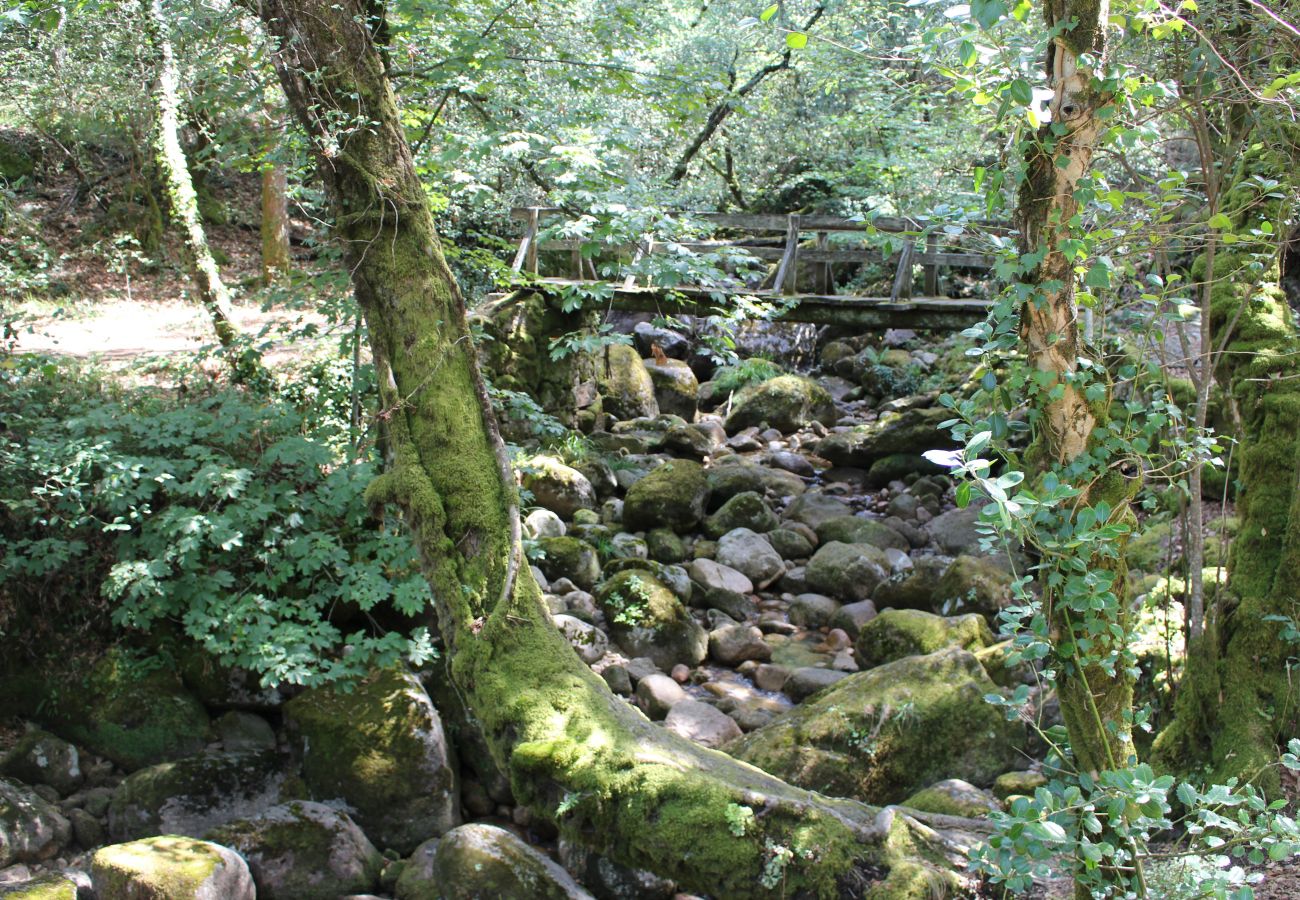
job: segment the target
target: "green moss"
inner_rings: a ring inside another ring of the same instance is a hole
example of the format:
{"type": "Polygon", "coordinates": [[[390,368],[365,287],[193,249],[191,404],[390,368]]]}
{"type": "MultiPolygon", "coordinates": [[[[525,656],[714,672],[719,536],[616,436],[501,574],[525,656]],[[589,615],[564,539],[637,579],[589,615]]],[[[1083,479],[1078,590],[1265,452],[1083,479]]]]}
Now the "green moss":
{"type": "Polygon", "coordinates": [[[749,427],[764,426],[775,428],[785,433],[794,432],[816,420],[827,426],[833,424],[836,418],[835,406],[828,392],[814,381],[804,376],[783,375],[743,389],[733,397],[731,411],[725,421],[726,430],[731,434],[749,427]]]}
{"type": "MultiPolygon", "coordinates": [[[[601,576],[601,568],[597,549],[582,539],[571,536],[540,538],[536,544],[542,555],[533,560],[551,582],[565,576],[582,590],[592,590],[601,576]]],[[[602,526],[588,526],[596,529],[602,526]]]]}
{"type": "Polygon", "coordinates": [[[1005,800],[1012,796],[1032,796],[1035,790],[1047,784],[1047,778],[1039,772],[1027,771],[1014,771],[1004,773],[995,780],[993,786],[993,794],[1000,799],[1005,800]]]}
{"type": "Polygon", "coordinates": [[[859,665],[866,667],[879,665],[909,656],[928,654],[949,647],[973,650],[987,647],[993,643],[993,636],[984,617],[973,613],[959,616],[945,617],[918,610],[887,609],[862,627],[854,648],[859,665]]]}
{"type": "Polygon", "coordinates": [[[918,811],[969,818],[986,817],[996,806],[987,795],[977,790],[960,790],[949,786],[944,782],[917,792],[908,797],[901,805],[918,811]]]}
{"type": "Polygon", "coordinates": [[[17,885],[0,886],[0,896],[6,900],[77,900],[78,892],[76,883],[61,875],[51,874],[17,885]]]}
{"type": "Polygon", "coordinates": [[[157,836],[127,843],[103,847],[94,854],[92,868],[97,894],[107,897],[148,897],[185,900],[199,896],[199,891],[224,862],[215,845],[208,842],[180,836],[157,836]]]}
{"type": "Polygon", "coordinates": [[[709,487],[700,463],[688,460],[674,460],[655,469],[634,483],[626,493],[623,511],[623,525],[630,531],[640,531],[658,527],[668,527],[678,533],[687,533],[696,527],[703,518],[709,495],[709,487]]]}
{"type": "Polygon", "coordinates": [[[742,492],[731,497],[714,513],[706,518],[704,525],[705,534],[716,540],[735,528],[744,527],[760,533],[766,533],[777,527],[779,521],[762,496],[755,492],[742,492]]]}

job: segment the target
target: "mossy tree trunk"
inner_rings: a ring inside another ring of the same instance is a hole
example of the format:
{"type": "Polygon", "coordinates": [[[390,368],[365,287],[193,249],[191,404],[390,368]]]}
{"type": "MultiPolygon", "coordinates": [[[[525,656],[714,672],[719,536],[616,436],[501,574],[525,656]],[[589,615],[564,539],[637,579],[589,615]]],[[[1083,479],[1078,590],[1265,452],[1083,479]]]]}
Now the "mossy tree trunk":
{"type": "MultiPolygon", "coordinates": [[[[1208,609],[1203,636],[1189,645],[1189,662],[1176,705],[1176,717],[1155,742],[1155,756],[1164,767],[1187,772],[1209,763],[1215,782],[1234,777],[1251,780],[1273,796],[1280,790],[1277,766],[1279,742],[1298,735],[1297,688],[1291,666],[1300,649],[1284,637],[1286,621],[1300,624],[1300,431],[1300,344],[1294,316],[1280,285],[1280,237],[1288,232],[1288,210],[1295,197],[1263,186],[1296,166],[1296,131],[1265,135],[1242,154],[1220,203],[1235,235],[1258,234],[1261,238],[1217,246],[1210,292],[1210,331],[1225,348],[1217,357],[1215,376],[1230,393],[1241,417],[1239,531],[1230,551],[1228,583],[1208,609]]],[[[1208,252],[1195,262],[1192,275],[1198,283],[1208,277],[1208,252]]]]}
{"type": "MultiPolygon", "coordinates": [[[[1020,187],[1017,212],[1024,255],[1041,260],[1025,279],[1035,290],[1021,310],[1021,341],[1033,372],[1036,437],[1028,462],[1040,471],[1055,467],[1067,469],[1092,449],[1094,429],[1105,423],[1110,399],[1088,400],[1080,373],[1082,344],[1075,301],[1075,261],[1065,248],[1076,235],[1076,186],[1089,171],[1102,123],[1097,111],[1109,101],[1095,86],[1093,70],[1081,64],[1080,57],[1087,53],[1098,66],[1106,54],[1107,0],[1048,0],[1044,8],[1047,27],[1065,26],[1049,45],[1046,72],[1053,94],[1051,123],[1040,128],[1028,154],[1026,179],[1020,187]]],[[[1091,660],[1105,656],[1110,644],[1120,640],[1108,629],[1113,623],[1128,632],[1122,551],[1119,558],[1094,559],[1089,566],[1113,569],[1115,602],[1087,622],[1080,614],[1072,617],[1050,586],[1045,591],[1057,647],[1091,645],[1088,661],[1077,656],[1063,660],[1057,682],[1062,714],[1079,771],[1093,773],[1126,765],[1134,753],[1129,722],[1134,684],[1121,665],[1110,672],[1091,660]]],[[[1125,480],[1117,472],[1088,475],[1080,505],[1110,504],[1112,519],[1128,516],[1125,480]]]]}
{"type": "Polygon", "coordinates": [[[287,184],[287,174],[282,164],[267,161],[263,166],[261,173],[261,258],[263,281],[269,285],[289,272],[291,266],[287,184]]]}
{"type": "Polygon", "coordinates": [[[168,31],[169,25],[161,0],[142,0],[142,16],[151,46],[157,57],[158,69],[153,93],[158,118],[155,142],[155,157],[164,180],[170,214],[181,229],[184,252],[199,299],[211,320],[218,340],[223,348],[229,348],[237,342],[239,334],[231,315],[230,293],[221,278],[218,266],[208,245],[200,216],[196,191],[180,138],[181,125],[178,68],[168,31]]]}
{"type": "Polygon", "coordinates": [[[264,0],[255,10],[279,44],[274,60],[291,107],[315,149],[360,305],[367,319],[387,436],[387,471],[372,487],[372,499],[401,507],[421,550],[449,660],[449,672],[522,804],[556,821],[564,832],[623,863],[673,878],[685,888],[718,896],[905,896],[904,888],[947,883],[936,870],[907,860],[930,838],[907,819],[857,803],[820,797],[666,733],[612,694],[578,658],[549,620],[528,566],[522,565],[513,479],[480,376],[463,303],[442,252],[402,127],[382,56],[372,39],[373,13],[361,0],[264,0]],[[739,806],[750,807],[754,817],[737,835],[727,822],[739,806]]]}

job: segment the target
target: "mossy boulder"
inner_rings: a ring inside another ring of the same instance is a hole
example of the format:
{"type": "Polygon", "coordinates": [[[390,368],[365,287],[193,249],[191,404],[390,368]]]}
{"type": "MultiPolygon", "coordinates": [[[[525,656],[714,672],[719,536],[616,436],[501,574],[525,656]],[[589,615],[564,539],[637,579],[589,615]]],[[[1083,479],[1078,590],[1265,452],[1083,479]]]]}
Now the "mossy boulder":
{"type": "Polygon", "coordinates": [[[55,874],[50,874],[20,883],[12,883],[0,885],[0,898],[7,900],[78,900],[79,894],[77,883],[66,876],[55,874]]]}
{"type": "Polygon", "coordinates": [[[844,500],[816,491],[799,495],[788,505],[784,512],[785,519],[804,524],[815,530],[830,521],[852,516],[852,508],[844,500]]]}
{"type": "Polygon", "coordinates": [[[820,543],[838,542],[857,544],[869,544],[882,550],[891,548],[906,552],[911,548],[909,541],[902,535],[882,522],[861,516],[851,515],[827,519],[814,527],[820,543]]]}
{"type": "Polygon", "coordinates": [[[178,671],[186,689],[206,707],[214,709],[242,709],[263,711],[277,709],[287,698],[280,688],[263,686],[258,675],[250,670],[223,664],[198,644],[186,643],[179,652],[178,671]]]}
{"type": "Polygon", "coordinates": [[[929,654],[945,648],[956,647],[971,651],[993,645],[994,639],[986,620],[978,614],[944,617],[919,610],[888,609],[881,612],[861,629],[855,643],[855,653],[859,667],[877,666],[910,656],[929,654]]]}
{"type": "Polygon", "coordinates": [[[668,359],[659,362],[652,358],[642,360],[652,382],[657,405],[662,412],[680,416],[688,422],[692,421],[696,415],[699,385],[697,377],[688,364],[680,360],[668,359]]]}
{"type": "Polygon", "coordinates": [[[806,566],[805,581],[812,590],[846,603],[869,599],[876,587],[888,577],[889,566],[883,551],[871,545],[832,542],[821,545],[806,566]]]}
{"type": "Polygon", "coordinates": [[[746,528],[759,533],[766,533],[776,528],[779,523],[777,516],[768,505],[761,494],[751,491],[747,491],[732,496],[714,513],[706,518],[704,525],[705,534],[716,540],[735,528],[746,528]]]}
{"type": "Polygon", "coordinates": [[[1021,724],[1007,721],[1001,712],[982,698],[998,690],[971,653],[955,648],[924,656],[901,659],[875,669],[850,675],[768,724],[727,746],[728,753],[797,785],[834,796],[852,797],[871,803],[897,803],[943,778],[960,778],[977,785],[990,783],[997,775],[1015,765],[1025,738],[1021,724]]]}
{"type": "Polygon", "coordinates": [[[945,779],[908,797],[901,805],[924,812],[971,818],[987,817],[989,813],[1000,808],[996,798],[989,792],[960,779],[945,779]]]}
{"type": "Polygon", "coordinates": [[[703,520],[710,493],[710,489],[701,464],[687,460],[674,460],[658,467],[637,481],[628,489],[623,505],[623,526],[630,531],[644,531],[659,527],[667,527],[680,534],[688,533],[703,520]]]}
{"type": "Polygon", "coordinates": [[[873,488],[883,487],[896,480],[901,481],[914,474],[924,475],[941,474],[946,470],[917,453],[891,453],[877,459],[871,463],[866,476],[866,486],[873,488]]]}
{"type": "Polygon", "coordinates": [[[141,769],[126,778],[115,788],[108,812],[108,829],[111,840],[125,841],[160,833],[201,837],[212,828],[229,821],[254,815],[279,802],[285,779],[286,762],[272,751],[202,754],[141,769]]]}
{"type": "Polygon", "coordinates": [[[597,492],[588,477],[579,471],[550,456],[534,456],[522,463],[520,467],[522,486],[532,493],[536,504],[557,514],[566,519],[571,519],[578,509],[594,509],[597,504],[597,492]]]}
{"type": "Polygon", "coordinates": [[[673,564],[686,561],[689,555],[685,542],[670,528],[654,528],[647,532],[646,537],[647,551],[650,558],[659,562],[667,564],[673,564]]]}
{"type": "Polygon", "coordinates": [[[479,900],[483,898],[529,898],[533,900],[593,900],[592,895],[584,889],[560,866],[505,829],[485,824],[468,824],[451,831],[440,840],[434,857],[432,882],[427,893],[410,893],[411,900],[479,900]]]}
{"type": "Polygon", "coordinates": [[[0,762],[0,775],[10,776],[31,785],[41,784],[51,786],[64,796],[73,792],[85,780],[80,765],[80,754],[75,746],[48,732],[40,730],[32,730],[23,735],[0,762]]]}
{"type": "Polygon", "coordinates": [[[957,446],[948,431],[939,429],[939,423],[952,417],[950,411],[942,407],[908,409],[899,413],[887,414],[872,424],[859,426],[847,431],[830,434],[817,444],[817,454],[837,465],[868,469],[876,460],[896,454],[918,455],[929,449],[953,449],[957,446]]]}
{"type": "Polygon", "coordinates": [[[101,848],[93,855],[91,878],[96,895],[103,900],[253,900],[257,893],[246,862],[233,850],[211,842],[181,836],[163,835],[101,848]]]}
{"type": "Polygon", "coordinates": [[[626,569],[607,579],[598,592],[597,599],[606,617],[614,641],[631,657],[649,657],[660,669],[668,670],[677,664],[696,665],[706,658],[708,646],[708,635],[704,628],[692,618],[684,605],[674,593],[649,571],[638,569],[626,569]]]}
{"type": "Polygon", "coordinates": [[[659,415],[659,409],[652,380],[641,358],[632,346],[612,343],[605,348],[604,361],[598,372],[598,383],[604,411],[620,420],[655,417],[659,415]]]}
{"type": "Polygon", "coordinates": [[[951,564],[951,558],[940,556],[918,556],[913,559],[913,565],[911,569],[893,576],[887,581],[878,586],[872,597],[878,608],[915,609],[934,611],[938,608],[938,584],[951,564]]]}
{"type": "Polygon", "coordinates": [[[71,825],[57,806],[41,797],[31,788],[16,781],[0,778],[0,869],[15,863],[41,861],[57,855],[71,839],[71,825]]]}
{"type": "Polygon", "coordinates": [[[999,799],[1004,801],[1013,796],[1032,796],[1037,789],[1047,785],[1048,780],[1041,772],[1023,770],[1005,772],[997,777],[992,786],[992,792],[999,799]]]}
{"type": "Polygon", "coordinates": [[[574,536],[541,538],[537,542],[537,547],[540,552],[532,561],[551,582],[566,577],[582,590],[591,590],[599,580],[601,573],[599,554],[596,548],[586,541],[574,536]]]}
{"type": "Polygon", "coordinates": [[[382,847],[409,854],[420,842],[449,830],[459,822],[458,776],[439,714],[417,678],[400,669],[382,669],[371,674],[349,692],[336,686],[319,687],[305,692],[284,706],[285,725],[301,758],[303,776],[313,799],[345,801],[367,835],[382,847]]]}
{"type": "Polygon", "coordinates": [[[1011,587],[1012,577],[1007,569],[992,558],[967,555],[960,555],[954,559],[936,585],[934,598],[936,610],[948,616],[955,613],[976,612],[993,621],[1001,610],[1012,603],[1011,587]]]}
{"type": "Polygon", "coordinates": [[[752,492],[774,497],[800,496],[808,489],[802,478],[790,472],[757,464],[737,456],[729,456],[716,461],[706,472],[706,478],[711,491],[712,502],[716,507],[741,492],[752,492]]]}
{"type": "Polygon", "coordinates": [[[731,411],[725,421],[725,428],[730,435],[746,428],[765,425],[789,434],[815,421],[828,425],[834,424],[836,417],[835,405],[829,393],[812,379],[797,375],[782,375],[758,384],[748,386],[734,395],[731,411]]]}
{"type": "Polygon", "coordinates": [[[208,839],[238,851],[246,860],[256,886],[258,900],[312,900],[316,898],[368,893],[377,887],[383,857],[357,825],[346,814],[323,804],[305,801],[297,801],[269,808],[254,818],[231,822],[209,833],[208,839]]]}

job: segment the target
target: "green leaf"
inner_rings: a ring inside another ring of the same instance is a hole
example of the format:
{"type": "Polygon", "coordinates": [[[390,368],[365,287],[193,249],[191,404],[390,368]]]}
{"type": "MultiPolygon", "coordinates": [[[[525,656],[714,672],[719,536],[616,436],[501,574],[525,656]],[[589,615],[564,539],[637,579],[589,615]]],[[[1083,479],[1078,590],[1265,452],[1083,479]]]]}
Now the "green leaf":
{"type": "Polygon", "coordinates": [[[1029,105],[1032,101],[1033,97],[1032,88],[1028,81],[1023,78],[1017,78],[1009,85],[1009,94],[1013,101],[1022,105],[1029,105]]]}
{"type": "Polygon", "coordinates": [[[786,34],[786,43],[789,48],[794,49],[802,49],[808,44],[808,35],[798,32],[791,32],[786,34]]]}
{"type": "Polygon", "coordinates": [[[983,29],[990,29],[1006,14],[1007,10],[1004,0],[973,0],[970,7],[972,17],[983,29]]]}
{"type": "Polygon", "coordinates": [[[1227,230],[1232,228],[1233,224],[1230,218],[1226,215],[1222,213],[1218,213],[1210,218],[1207,224],[1211,228],[1219,230],[1227,230]]]}
{"type": "Polygon", "coordinates": [[[763,10],[759,17],[762,22],[768,22],[775,16],[779,8],[779,4],[774,4],[763,10]]]}

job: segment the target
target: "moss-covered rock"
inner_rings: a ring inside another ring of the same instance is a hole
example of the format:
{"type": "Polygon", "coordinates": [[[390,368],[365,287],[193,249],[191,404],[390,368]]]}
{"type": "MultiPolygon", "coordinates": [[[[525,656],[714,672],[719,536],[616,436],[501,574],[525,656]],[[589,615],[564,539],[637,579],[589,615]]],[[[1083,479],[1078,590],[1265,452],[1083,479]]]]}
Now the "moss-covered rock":
{"type": "Polygon", "coordinates": [[[779,520],[761,495],[757,492],[747,491],[732,496],[714,513],[706,518],[704,525],[705,532],[710,538],[718,539],[731,530],[744,527],[759,533],[766,533],[777,527],[779,520]]]}
{"type": "Polygon", "coordinates": [[[726,432],[733,434],[749,427],[765,425],[789,434],[815,421],[828,425],[834,424],[836,417],[834,402],[827,391],[810,378],[796,375],[783,375],[742,389],[733,398],[731,411],[725,421],[726,432]]]}
{"type": "Polygon", "coordinates": [[[909,796],[901,805],[924,812],[972,818],[987,817],[990,812],[999,809],[999,804],[992,794],[961,779],[946,779],[909,796]]]}
{"type": "Polygon", "coordinates": [[[992,787],[993,794],[999,799],[1004,801],[1013,796],[1032,796],[1037,788],[1047,786],[1048,780],[1042,773],[1034,771],[1011,771],[1003,773],[996,778],[992,787]]]}
{"type": "Polygon", "coordinates": [[[693,420],[696,413],[699,384],[695,374],[687,363],[677,359],[665,359],[661,363],[652,358],[642,361],[652,381],[655,396],[659,409],[663,412],[680,416],[688,422],[693,420]]]}
{"type": "Polygon", "coordinates": [[[620,420],[626,420],[658,416],[660,412],[656,398],[652,379],[636,350],[631,346],[619,344],[610,344],[605,349],[604,363],[599,372],[599,390],[602,398],[604,411],[620,420]]]}
{"type": "Polygon", "coordinates": [[[784,512],[785,519],[804,524],[815,530],[830,520],[852,516],[852,508],[843,500],[818,491],[811,491],[798,496],[789,504],[784,512]]]}
{"type": "Polygon", "coordinates": [[[913,558],[913,568],[892,576],[889,580],[879,585],[871,597],[878,608],[915,609],[934,611],[937,607],[938,585],[951,563],[949,557],[935,556],[920,556],[913,558]]]}
{"type": "Polygon", "coordinates": [[[287,699],[281,688],[262,686],[259,675],[247,669],[225,665],[199,645],[186,642],[178,653],[178,671],[186,689],[206,707],[214,709],[242,709],[263,711],[276,709],[287,699]]]}
{"type": "Polygon", "coordinates": [[[703,627],[692,618],[686,608],[674,593],[649,571],[638,569],[626,569],[606,580],[597,593],[597,599],[608,621],[613,639],[630,657],[649,657],[662,669],[667,670],[679,663],[695,665],[703,661],[707,654],[708,636],[703,627]]]}
{"type": "Polygon", "coordinates": [[[56,856],[71,839],[71,825],[56,806],[41,797],[30,788],[18,782],[0,778],[0,869],[18,862],[36,862],[56,856]]]}
{"type": "Polygon", "coordinates": [[[349,692],[334,686],[311,689],[284,706],[285,724],[302,759],[302,772],[313,798],[326,801],[340,799],[346,802],[364,831],[381,846],[409,854],[420,842],[453,828],[459,821],[458,776],[440,717],[420,682],[411,674],[393,668],[374,672],[349,692]]]}
{"type": "Polygon", "coordinates": [[[748,461],[738,456],[728,456],[716,461],[706,474],[713,504],[720,505],[728,499],[742,492],[753,492],[773,497],[786,497],[803,495],[806,490],[806,483],[798,475],[781,469],[772,468],[748,461]]]}
{"type": "Polygon", "coordinates": [[[668,527],[680,534],[689,532],[699,524],[704,516],[710,493],[709,486],[701,466],[694,461],[674,460],[656,468],[633,484],[626,493],[623,509],[623,526],[630,531],[643,531],[658,527],[668,527]]]}
{"type": "Polygon", "coordinates": [[[441,900],[479,900],[483,898],[529,898],[533,900],[593,900],[592,896],[575,881],[564,869],[508,831],[487,824],[467,824],[447,833],[439,843],[434,857],[433,884],[429,893],[412,893],[412,900],[437,897],[441,900]]]}
{"type": "Polygon", "coordinates": [[[77,883],[64,875],[50,874],[22,883],[0,885],[0,898],[7,900],[78,900],[79,895],[77,883]]]}
{"type": "Polygon", "coordinates": [[[1012,576],[1005,567],[989,557],[961,555],[953,560],[935,587],[934,608],[945,615],[970,612],[978,613],[991,620],[995,619],[1000,611],[1011,604],[1012,598],[1011,590],[1012,576]]]}
{"type": "Polygon", "coordinates": [[[53,787],[63,796],[70,794],[83,782],[84,776],[80,766],[80,756],[76,747],[52,734],[41,730],[32,730],[23,735],[0,762],[0,775],[10,776],[28,784],[41,784],[53,787]]]}
{"type": "Polygon", "coordinates": [[[901,481],[914,474],[927,475],[944,473],[944,469],[917,453],[892,453],[881,457],[870,464],[866,478],[867,487],[877,488],[883,487],[896,480],[901,481]]]}
{"type": "Polygon", "coordinates": [[[533,494],[534,500],[537,504],[570,520],[578,509],[594,509],[597,504],[596,490],[585,474],[551,456],[534,456],[520,464],[522,486],[533,494]]]}
{"type": "Polygon", "coordinates": [[[114,791],[108,814],[109,836],[116,841],[125,841],[160,833],[199,837],[220,824],[254,815],[279,802],[286,778],[286,761],[271,751],[203,754],[142,769],[123,780],[114,791]]]}
{"type": "Polygon", "coordinates": [[[272,807],[253,818],[231,822],[208,833],[208,839],[238,851],[246,860],[256,886],[258,900],[312,900],[316,898],[368,893],[377,887],[383,858],[359,827],[344,813],[319,803],[300,801],[272,807]]]}
{"type": "Polygon", "coordinates": [[[905,537],[882,522],[860,516],[851,515],[827,519],[814,527],[820,543],[838,542],[857,544],[869,544],[882,550],[891,548],[906,552],[910,550],[911,545],[905,537]]]}
{"type": "Polygon", "coordinates": [[[180,836],[165,835],[100,848],[93,856],[91,873],[92,883],[97,897],[111,900],[254,900],[256,893],[252,877],[244,860],[232,850],[211,842],[180,836]]]}
{"type": "MultiPolygon", "coordinates": [[[[540,554],[532,560],[550,581],[566,577],[583,590],[591,590],[599,580],[601,573],[599,554],[596,548],[586,541],[573,536],[542,538],[536,542],[540,554]]],[[[601,526],[587,526],[597,528],[601,526]]]]}
{"type": "Polygon", "coordinates": [[[956,445],[947,431],[938,428],[939,423],[952,417],[950,411],[942,407],[908,409],[900,413],[883,415],[877,422],[829,435],[817,444],[817,454],[837,465],[867,468],[876,460],[896,454],[919,454],[931,449],[952,448],[956,445]]]}
{"type": "Polygon", "coordinates": [[[944,617],[919,610],[886,609],[862,628],[855,643],[855,651],[858,664],[863,667],[877,666],[909,656],[929,654],[948,647],[957,647],[968,650],[984,648],[994,643],[993,636],[985,619],[978,614],[944,617]]]}
{"type": "Polygon", "coordinates": [[[670,528],[654,528],[647,532],[646,537],[647,551],[650,558],[661,563],[672,564],[683,562],[690,558],[685,542],[670,528]]]}
{"type": "Polygon", "coordinates": [[[974,784],[986,784],[1016,763],[1024,737],[1023,726],[1007,721],[1000,711],[983,700],[984,695],[998,691],[972,654],[957,648],[924,656],[907,658],[847,677],[771,723],[730,744],[727,750],[734,756],[800,786],[835,796],[853,797],[872,803],[896,803],[942,778],[961,778],[974,784]]]}
{"type": "Polygon", "coordinates": [[[821,545],[806,566],[805,579],[810,589],[846,603],[869,599],[877,586],[887,578],[888,564],[883,551],[871,545],[832,542],[821,545]]]}

